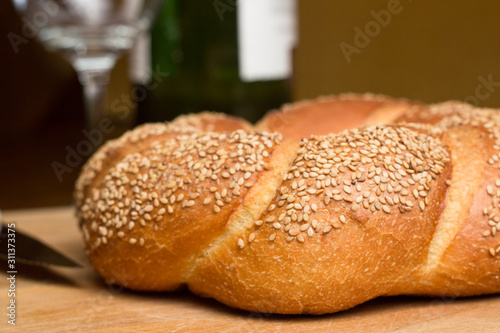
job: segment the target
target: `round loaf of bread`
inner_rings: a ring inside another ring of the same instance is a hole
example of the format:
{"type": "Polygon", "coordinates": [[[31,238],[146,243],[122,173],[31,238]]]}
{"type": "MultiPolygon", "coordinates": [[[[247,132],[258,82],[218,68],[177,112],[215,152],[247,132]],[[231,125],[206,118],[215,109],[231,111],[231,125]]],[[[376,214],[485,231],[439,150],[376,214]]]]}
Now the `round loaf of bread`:
{"type": "Polygon", "coordinates": [[[291,314],[305,313],[318,314],[344,310],[378,296],[408,294],[463,296],[500,292],[500,244],[495,230],[500,230],[499,124],[496,112],[455,103],[430,106],[373,96],[348,95],[338,98],[321,99],[287,107],[266,117],[255,130],[238,118],[210,113],[180,117],[171,123],[143,125],[101,148],[84,167],[75,190],[77,210],[90,260],[106,281],[137,290],[169,291],[187,287],[194,293],[214,298],[230,306],[251,311],[291,314]],[[344,120],[340,115],[360,112],[355,121],[363,124],[391,122],[395,124],[367,126],[335,133],[342,125],[327,133],[322,124],[344,120]],[[291,114],[281,133],[271,131],[277,123],[271,119],[284,119],[291,114]],[[297,140],[296,132],[313,134],[315,118],[320,133],[297,140]]]}

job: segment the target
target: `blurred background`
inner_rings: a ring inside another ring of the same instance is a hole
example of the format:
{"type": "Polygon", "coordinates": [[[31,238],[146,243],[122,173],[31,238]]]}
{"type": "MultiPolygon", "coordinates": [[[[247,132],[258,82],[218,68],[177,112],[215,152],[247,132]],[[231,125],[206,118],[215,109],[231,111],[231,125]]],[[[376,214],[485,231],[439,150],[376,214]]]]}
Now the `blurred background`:
{"type": "MultiPolygon", "coordinates": [[[[166,0],[152,29],[151,37],[143,36],[134,48],[120,56],[112,71],[106,101],[106,115],[113,123],[113,130],[107,137],[117,136],[129,127],[143,122],[169,120],[182,113],[209,110],[224,111],[255,121],[267,110],[291,101],[344,92],[373,92],[431,103],[454,99],[482,106],[500,107],[500,30],[498,26],[499,1],[382,1],[280,0],[254,1],[254,6],[247,0],[166,0]],[[258,44],[265,52],[247,51],[258,44]]],[[[2,103],[0,114],[0,209],[11,209],[71,204],[74,183],[88,155],[77,152],[90,138],[85,129],[85,116],[81,84],[71,64],[59,54],[47,51],[29,29],[35,18],[19,15],[11,1],[1,1],[0,6],[0,99],[2,103]]]]}

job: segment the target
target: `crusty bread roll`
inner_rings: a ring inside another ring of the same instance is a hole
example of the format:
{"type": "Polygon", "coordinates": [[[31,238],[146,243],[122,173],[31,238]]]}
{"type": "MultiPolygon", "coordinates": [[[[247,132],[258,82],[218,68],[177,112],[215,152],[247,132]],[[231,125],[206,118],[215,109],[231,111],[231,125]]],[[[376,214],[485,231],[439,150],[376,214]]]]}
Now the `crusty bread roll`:
{"type": "Polygon", "coordinates": [[[267,115],[253,131],[249,124],[237,118],[211,113],[185,116],[170,123],[144,125],[105,145],[85,165],[76,186],[75,196],[78,215],[91,262],[106,281],[137,290],[167,291],[187,287],[194,293],[214,298],[230,306],[251,311],[291,314],[319,314],[344,310],[379,296],[400,294],[462,296],[500,292],[500,240],[496,233],[500,229],[499,116],[496,110],[482,109],[459,103],[447,103],[429,106],[413,102],[372,95],[345,95],[298,103],[267,115]]]}

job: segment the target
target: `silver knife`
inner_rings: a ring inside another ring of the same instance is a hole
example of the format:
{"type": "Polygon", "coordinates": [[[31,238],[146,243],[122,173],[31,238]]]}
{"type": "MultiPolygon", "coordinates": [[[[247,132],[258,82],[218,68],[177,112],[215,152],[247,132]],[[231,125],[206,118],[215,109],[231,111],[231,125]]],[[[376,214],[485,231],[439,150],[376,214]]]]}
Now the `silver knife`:
{"type": "Polygon", "coordinates": [[[51,265],[69,267],[83,267],[78,263],[70,258],[38,240],[16,229],[15,223],[2,223],[0,220],[0,259],[7,261],[7,264],[10,270],[18,262],[24,264],[42,266],[51,265]]]}

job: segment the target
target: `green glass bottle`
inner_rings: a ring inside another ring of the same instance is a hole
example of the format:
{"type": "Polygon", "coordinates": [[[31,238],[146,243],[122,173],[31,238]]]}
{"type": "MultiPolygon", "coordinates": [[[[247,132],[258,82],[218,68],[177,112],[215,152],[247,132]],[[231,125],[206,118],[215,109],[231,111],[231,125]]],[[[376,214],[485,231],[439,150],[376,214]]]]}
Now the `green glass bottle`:
{"type": "Polygon", "coordinates": [[[291,99],[291,57],[295,33],[295,0],[166,0],[152,31],[151,38],[151,54],[152,82],[155,81],[155,71],[164,75],[156,75],[156,81],[149,85],[146,107],[139,109],[139,121],[160,121],[172,119],[180,114],[198,112],[205,110],[219,111],[243,117],[255,123],[267,111],[280,106],[291,99]]]}

